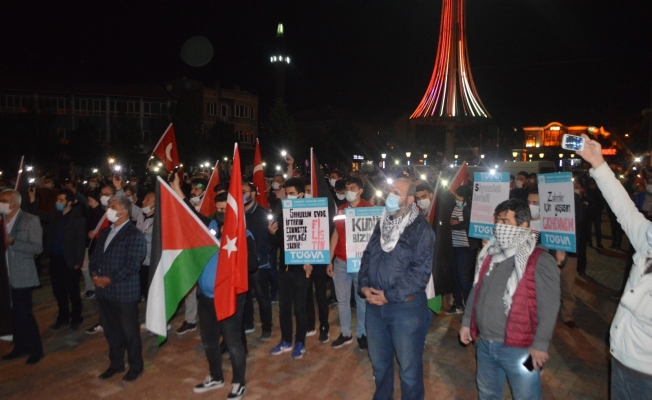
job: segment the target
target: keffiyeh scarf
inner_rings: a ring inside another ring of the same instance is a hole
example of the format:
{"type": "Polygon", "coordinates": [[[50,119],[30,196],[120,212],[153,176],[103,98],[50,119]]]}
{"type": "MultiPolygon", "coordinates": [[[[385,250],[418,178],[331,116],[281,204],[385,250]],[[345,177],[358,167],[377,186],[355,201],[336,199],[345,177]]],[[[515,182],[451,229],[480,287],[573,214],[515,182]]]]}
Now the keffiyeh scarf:
{"type": "Polygon", "coordinates": [[[380,240],[382,251],[389,252],[393,250],[405,228],[411,224],[419,215],[419,209],[415,203],[413,203],[404,215],[398,218],[393,218],[384,210],[380,220],[380,225],[381,235],[380,240]]]}
{"type": "Polygon", "coordinates": [[[474,281],[474,286],[477,284],[483,263],[487,255],[491,256],[490,264],[486,275],[489,275],[495,266],[501,262],[511,257],[515,257],[515,264],[511,275],[507,282],[505,292],[503,297],[505,314],[508,315],[510,310],[514,293],[524,274],[528,260],[537,243],[536,235],[529,228],[500,224],[496,224],[494,231],[494,235],[480,252],[476,267],[474,281]]]}

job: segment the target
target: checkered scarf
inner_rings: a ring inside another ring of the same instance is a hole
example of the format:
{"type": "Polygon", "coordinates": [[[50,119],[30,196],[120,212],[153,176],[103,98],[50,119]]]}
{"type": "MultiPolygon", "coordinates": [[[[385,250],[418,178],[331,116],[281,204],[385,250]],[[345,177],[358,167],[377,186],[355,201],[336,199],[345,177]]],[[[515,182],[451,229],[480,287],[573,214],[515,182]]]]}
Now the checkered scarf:
{"type": "Polygon", "coordinates": [[[501,262],[511,257],[515,257],[515,266],[508,281],[503,298],[504,304],[505,314],[508,315],[510,310],[514,293],[524,274],[527,264],[528,259],[535,247],[537,242],[536,236],[529,228],[525,228],[503,224],[496,224],[494,230],[494,235],[480,252],[476,267],[474,281],[474,287],[479,279],[480,270],[487,255],[491,256],[489,268],[486,275],[489,275],[495,266],[501,262]]]}
{"type": "Polygon", "coordinates": [[[394,218],[389,215],[386,210],[384,210],[380,220],[381,237],[380,238],[382,251],[389,252],[393,250],[405,228],[411,224],[418,217],[420,212],[415,202],[413,203],[404,215],[398,218],[394,218]]]}

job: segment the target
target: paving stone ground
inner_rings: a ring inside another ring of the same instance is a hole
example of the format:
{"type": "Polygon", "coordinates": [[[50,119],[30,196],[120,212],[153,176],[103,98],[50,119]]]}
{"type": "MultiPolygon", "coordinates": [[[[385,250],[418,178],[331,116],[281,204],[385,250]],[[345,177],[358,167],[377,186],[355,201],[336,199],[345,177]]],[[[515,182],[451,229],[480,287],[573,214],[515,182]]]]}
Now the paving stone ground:
{"type": "MultiPolygon", "coordinates": [[[[74,332],[63,329],[55,333],[47,328],[56,320],[56,306],[49,283],[44,276],[44,286],[34,292],[34,310],[42,335],[46,356],[38,365],[27,366],[24,359],[0,362],[0,399],[179,399],[226,398],[230,386],[200,395],[192,393],[192,388],[209,373],[198,330],[181,336],[172,333],[167,343],[159,348],[155,337],[146,332],[142,333],[145,373],[134,383],[123,383],[118,375],[104,382],[96,377],[108,367],[108,346],[102,334],[88,335],[83,331],[99,319],[95,300],[84,300],[84,328],[74,332]]],[[[575,313],[578,328],[572,330],[558,322],[550,348],[550,358],[543,371],[543,398],[548,399],[608,399],[608,330],[617,305],[610,295],[620,287],[624,264],[624,251],[597,250],[589,248],[587,278],[577,277],[577,305],[575,313]]],[[[269,356],[269,350],[281,340],[277,322],[272,338],[268,343],[259,341],[260,328],[248,336],[250,353],[247,359],[247,399],[343,399],[371,399],[374,388],[371,366],[367,352],[359,350],[356,343],[334,350],[329,344],[319,344],[317,336],[307,338],[307,352],[301,360],[293,360],[288,352],[278,356],[269,356]]],[[[477,399],[474,347],[461,347],[457,337],[461,316],[442,315],[433,317],[424,352],[424,372],[427,399],[477,399]]],[[[331,340],[339,335],[337,310],[335,306],[330,310],[331,340]]],[[[232,372],[226,355],[224,361],[226,379],[229,384],[232,372]]],[[[9,352],[12,346],[0,341],[0,355],[9,352]]],[[[400,398],[400,383],[395,373],[395,398],[400,398]]],[[[172,321],[173,329],[183,321],[183,311],[172,321]]],[[[503,397],[511,398],[506,384],[503,397]]],[[[612,243],[608,240],[602,240],[606,248],[612,243]]],[[[278,307],[274,305],[274,315],[277,319],[278,307]]],[[[141,320],[144,316],[144,303],[141,307],[141,320]]]]}

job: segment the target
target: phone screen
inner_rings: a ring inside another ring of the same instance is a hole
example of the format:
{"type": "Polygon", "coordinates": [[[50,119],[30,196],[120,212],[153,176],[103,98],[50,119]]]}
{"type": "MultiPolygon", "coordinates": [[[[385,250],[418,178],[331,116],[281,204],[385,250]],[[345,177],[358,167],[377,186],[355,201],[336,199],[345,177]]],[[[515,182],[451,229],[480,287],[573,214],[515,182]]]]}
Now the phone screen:
{"type": "Polygon", "coordinates": [[[582,151],[584,148],[585,139],[579,136],[571,135],[566,134],[562,143],[562,148],[569,150],[576,151],[582,151]]]}

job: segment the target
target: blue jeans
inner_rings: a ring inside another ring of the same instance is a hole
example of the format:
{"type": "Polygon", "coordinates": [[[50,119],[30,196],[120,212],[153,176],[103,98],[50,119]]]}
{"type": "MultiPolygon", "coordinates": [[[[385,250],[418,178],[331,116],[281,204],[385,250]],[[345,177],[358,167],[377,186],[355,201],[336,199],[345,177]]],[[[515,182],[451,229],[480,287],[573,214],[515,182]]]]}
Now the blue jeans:
{"type": "Polygon", "coordinates": [[[392,399],[394,388],[394,354],[398,360],[401,385],[402,400],[424,399],[423,364],[423,355],[427,330],[423,328],[429,326],[432,315],[427,306],[425,291],[415,295],[414,300],[398,303],[390,303],[380,306],[367,304],[366,326],[368,334],[368,340],[369,354],[372,364],[376,387],[373,399],[378,400],[392,399]]]}
{"type": "Polygon", "coordinates": [[[351,284],[354,285],[357,319],[357,337],[359,338],[366,334],[365,325],[365,314],[366,304],[365,300],[360,297],[358,293],[358,273],[347,273],[346,266],[346,262],[335,258],[333,265],[333,280],[335,288],[338,305],[338,310],[341,332],[341,334],[348,337],[352,337],[351,328],[351,308],[350,304],[351,288],[351,284]]]}
{"type": "Polygon", "coordinates": [[[615,358],[612,358],[611,365],[611,400],[629,400],[649,398],[652,388],[652,377],[644,376],[644,374],[638,374],[634,371],[623,368],[615,358]]]}
{"type": "Polygon", "coordinates": [[[532,400],[541,399],[541,388],[540,371],[528,371],[523,364],[529,356],[527,348],[521,348],[506,346],[502,343],[480,340],[477,349],[477,372],[476,376],[480,400],[502,399],[503,388],[506,376],[509,382],[512,391],[512,395],[515,400],[523,399],[532,400]]]}

